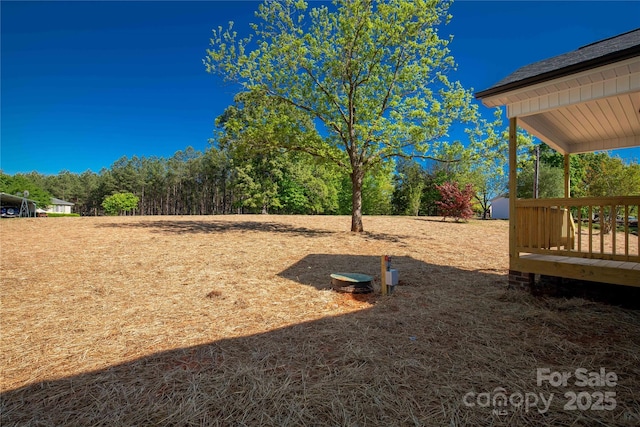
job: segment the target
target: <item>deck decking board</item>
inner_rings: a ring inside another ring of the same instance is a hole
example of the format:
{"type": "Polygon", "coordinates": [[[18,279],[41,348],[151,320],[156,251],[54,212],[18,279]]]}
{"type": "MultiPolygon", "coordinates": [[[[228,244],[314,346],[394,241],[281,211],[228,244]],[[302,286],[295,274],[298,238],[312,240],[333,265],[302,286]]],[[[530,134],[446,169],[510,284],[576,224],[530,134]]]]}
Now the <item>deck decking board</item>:
{"type": "Polygon", "coordinates": [[[627,269],[631,270],[636,269],[640,269],[640,263],[608,260],[583,258],[568,257],[552,255],[530,254],[521,254],[519,258],[526,260],[530,260],[561,263],[572,264],[586,265],[598,267],[605,267],[627,269]]]}

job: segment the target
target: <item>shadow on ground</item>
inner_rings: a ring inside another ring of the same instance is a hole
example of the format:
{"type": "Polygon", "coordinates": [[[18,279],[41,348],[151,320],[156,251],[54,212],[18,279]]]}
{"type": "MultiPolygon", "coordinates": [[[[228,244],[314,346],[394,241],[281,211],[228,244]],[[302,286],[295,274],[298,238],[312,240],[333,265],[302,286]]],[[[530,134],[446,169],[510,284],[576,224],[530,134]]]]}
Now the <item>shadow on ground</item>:
{"type": "MultiPolygon", "coordinates": [[[[35,383],[0,394],[1,424],[5,426],[24,425],[164,425],[276,426],[543,425],[592,425],[598,421],[609,425],[638,425],[640,409],[632,391],[637,389],[640,373],[636,351],[640,346],[640,315],[611,306],[541,303],[526,292],[507,290],[505,278],[501,275],[426,264],[405,256],[392,260],[402,280],[393,297],[377,297],[374,305],[350,314],[325,318],[250,336],[223,340],[167,351],[66,378],[35,383]],[[580,367],[596,370],[603,366],[619,375],[618,410],[583,413],[564,412],[559,398],[546,414],[509,408],[505,417],[492,413],[493,407],[470,406],[462,401],[467,392],[490,392],[501,386],[512,392],[558,392],[551,387],[536,385],[536,369],[541,366],[568,370],[580,367]],[[600,334],[600,330],[615,330],[615,334],[600,334]]],[[[326,274],[318,276],[308,273],[323,264],[334,270],[354,270],[373,274],[380,269],[380,258],[318,254],[305,257],[279,274],[283,277],[322,289],[328,284],[326,274]]],[[[246,223],[240,227],[270,227],[274,225],[246,223]]],[[[197,229],[203,227],[195,221],[190,227],[197,229]]],[[[212,224],[207,231],[224,225],[212,224]]]]}
{"type": "MultiPolygon", "coordinates": [[[[331,288],[330,273],[359,273],[373,276],[375,289],[380,290],[381,262],[381,257],[374,256],[343,254],[311,254],[306,256],[280,273],[279,276],[305,285],[313,286],[319,290],[331,288]]],[[[391,267],[399,271],[399,287],[418,286],[425,288],[447,282],[451,282],[450,271],[455,270],[458,278],[463,284],[474,279],[476,272],[455,269],[445,266],[440,266],[426,263],[408,256],[394,256],[391,260],[391,267]]],[[[501,284],[506,285],[506,280],[504,276],[489,276],[491,284],[501,284]]],[[[457,286],[455,283],[450,286],[457,286]]]]}
{"type": "Polygon", "coordinates": [[[532,289],[533,294],[540,297],[544,296],[558,298],[581,298],[592,301],[618,306],[629,309],[640,310],[640,287],[617,285],[573,279],[547,276],[544,275],[539,277],[532,289]]]}
{"type": "MultiPolygon", "coordinates": [[[[220,233],[232,231],[239,232],[254,232],[277,233],[305,237],[317,237],[345,233],[341,231],[324,230],[316,228],[298,227],[274,221],[254,221],[235,219],[231,221],[203,220],[189,220],[151,219],[143,221],[119,222],[97,224],[96,227],[100,228],[141,229],[148,229],[159,232],[177,234],[220,233]]],[[[364,232],[360,234],[369,239],[393,242],[400,242],[403,236],[394,234],[371,232],[364,232]]]]}
{"type": "Polygon", "coordinates": [[[328,235],[334,232],[327,230],[321,230],[302,227],[296,227],[286,224],[268,221],[219,221],[177,220],[155,219],[153,220],[99,224],[97,227],[114,228],[144,228],[154,230],[160,232],[181,234],[186,233],[213,233],[233,231],[248,232],[258,232],[281,233],[306,236],[311,237],[321,235],[328,235]]]}

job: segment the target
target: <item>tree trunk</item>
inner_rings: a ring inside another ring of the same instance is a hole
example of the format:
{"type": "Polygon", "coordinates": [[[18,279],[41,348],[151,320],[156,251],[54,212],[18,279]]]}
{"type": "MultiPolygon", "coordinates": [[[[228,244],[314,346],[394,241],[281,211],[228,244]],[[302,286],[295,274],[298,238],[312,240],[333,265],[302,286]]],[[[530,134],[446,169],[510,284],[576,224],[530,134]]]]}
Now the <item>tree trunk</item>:
{"type": "Polygon", "coordinates": [[[351,174],[352,184],[352,221],[351,232],[363,232],[362,213],[362,195],[363,171],[359,168],[355,168],[351,174]]]}
{"type": "Polygon", "coordinates": [[[145,193],[144,184],[142,187],[140,205],[140,213],[141,215],[145,215],[146,214],[145,209],[145,193]]]}

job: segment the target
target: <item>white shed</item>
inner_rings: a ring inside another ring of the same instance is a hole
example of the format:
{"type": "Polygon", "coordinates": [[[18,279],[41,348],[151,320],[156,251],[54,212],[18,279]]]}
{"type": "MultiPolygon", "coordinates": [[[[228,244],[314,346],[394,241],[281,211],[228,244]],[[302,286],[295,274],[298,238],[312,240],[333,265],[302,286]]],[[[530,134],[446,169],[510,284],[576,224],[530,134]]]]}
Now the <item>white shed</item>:
{"type": "Polygon", "coordinates": [[[51,198],[51,205],[47,208],[46,212],[50,213],[54,213],[71,214],[71,210],[74,203],[69,202],[59,199],[55,198],[51,198]]]}
{"type": "Polygon", "coordinates": [[[496,219],[509,219],[509,198],[502,196],[495,198],[491,200],[491,218],[496,219]]]}

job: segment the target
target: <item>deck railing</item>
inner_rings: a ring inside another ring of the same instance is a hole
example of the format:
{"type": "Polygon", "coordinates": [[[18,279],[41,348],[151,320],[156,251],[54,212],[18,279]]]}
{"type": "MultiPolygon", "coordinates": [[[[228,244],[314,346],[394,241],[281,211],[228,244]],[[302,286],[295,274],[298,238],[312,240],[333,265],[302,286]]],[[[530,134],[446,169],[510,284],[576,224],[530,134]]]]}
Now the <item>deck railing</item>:
{"type": "Polygon", "coordinates": [[[516,250],[520,253],[532,253],[620,261],[640,262],[640,237],[638,231],[638,212],[640,205],[640,196],[624,196],[618,197],[535,199],[516,200],[516,250]]]}

